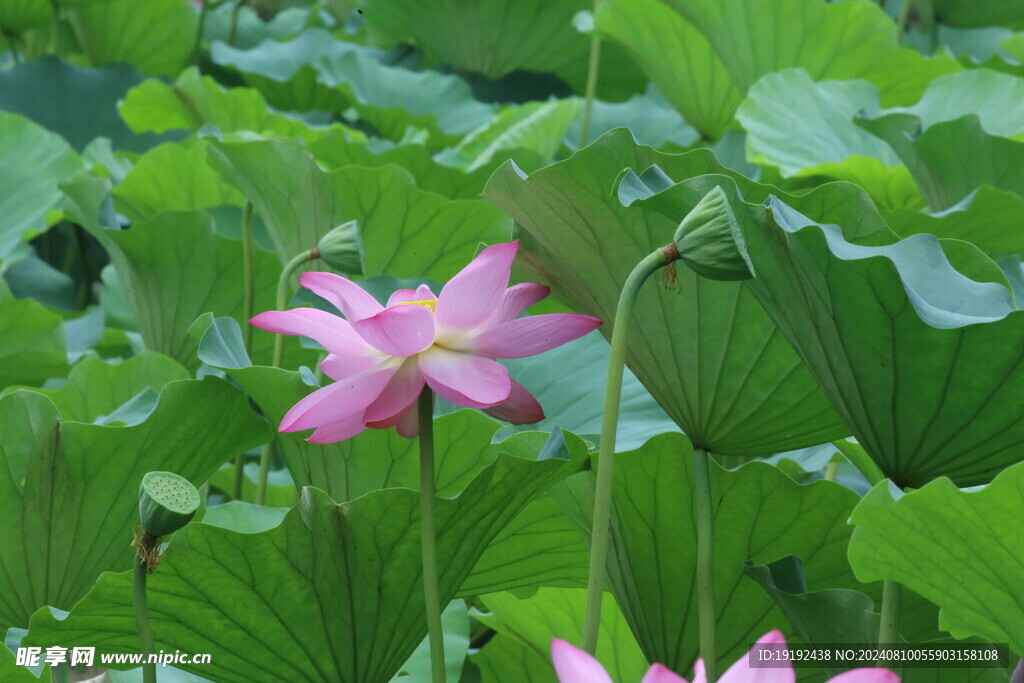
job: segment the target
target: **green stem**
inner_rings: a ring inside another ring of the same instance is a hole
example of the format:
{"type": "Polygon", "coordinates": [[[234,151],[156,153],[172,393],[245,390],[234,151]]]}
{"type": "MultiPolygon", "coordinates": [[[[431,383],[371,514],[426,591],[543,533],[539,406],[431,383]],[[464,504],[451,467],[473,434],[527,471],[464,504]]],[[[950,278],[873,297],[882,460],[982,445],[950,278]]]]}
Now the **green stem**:
{"type": "Polygon", "coordinates": [[[694,446],[694,494],[697,517],[697,554],[696,583],[698,604],[700,653],[705,665],[707,683],[714,683],[716,679],[716,644],[715,635],[717,618],[715,601],[713,556],[714,534],[712,494],[710,485],[709,456],[703,448],[694,446]]]}
{"type": "MultiPolygon", "coordinates": [[[[247,201],[244,206],[242,217],[243,273],[243,317],[248,321],[255,315],[254,304],[253,242],[251,224],[253,208],[251,202],[247,201]]],[[[235,459],[235,469],[233,487],[233,498],[241,501],[243,492],[245,455],[240,453],[235,459]]],[[[252,358],[252,348],[253,328],[252,324],[244,324],[243,329],[243,341],[247,354],[252,358]]],[[[207,6],[204,2],[204,13],[207,6]]]]}
{"type": "MultiPolygon", "coordinates": [[[[284,310],[288,303],[290,282],[293,275],[301,266],[314,258],[312,249],[300,253],[285,265],[279,278],[276,293],[276,310],[284,310]]],[[[276,335],[272,361],[273,367],[280,367],[283,359],[283,335],[276,335]]]]}
{"type": "MultiPolygon", "coordinates": [[[[585,98],[583,107],[582,120],[579,148],[585,147],[587,143],[593,102],[595,95],[600,63],[600,53],[601,41],[595,30],[591,37],[587,81],[585,91],[585,98]]],[[[595,16],[601,0],[594,0],[593,9],[595,16]]]]}
{"type": "Polygon", "coordinates": [[[5,34],[6,36],[14,64],[20,64],[21,60],[18,51],[18,44],[14,33],[8,33],[10,34],[5,34]]]}
{"type": "Polygon", "coordinates": [[[246,0],[237,0],[232,10],[231,20],[229,34],[226,41],[228,45],[233,45],[237,35],[238,21],[240,10],[245,1],[246,0]]]}
{"type": "Polygon", "coordinates": [[[615,447],[625,357],[628,326],[639,290],[650,275],[669,263],[669,257],[664,250],[659,249],[645,257],[631,272],[624,285],[617,307],[611,341],[598,463],[594,505],[586,609],[583,633],[583,648],[592,655],[596,651],[605,578],[605,566],[608,547],[615,447]]]}
{"type": "MultiPolygon", "coordinates": [[[[885,580],[883,586],[883,592],[878,644],[882,646],[899,642],[898,632],[899,618],[899,605],[902,587],[896,581],[885,580]]],[[[879,659],[877,665],[882,666],[887,662],[883,659],[879,659]]]]}
{"type": "MultiPolygon", "coordinates": [[[[136,624],[141,643],[141,649],[144,657],[155,652],[155,642],[148,615],[146,590],[147,572],[146,562],[136,556],[133,577],[133,602],[136,624]]],[[[156,683],[156,663],[143,663],[143,683],[156,683]]]]}
{"type": "MultiPolygon", "coordinates": [[[[278,281],[276,296],[276,310],[284,310],[289,300],[289,287],[292,276],[301,266],[313,258],[313,249],[300,253],[285,265],[278,281]]],[[[273,442],[265,444],[261,452],[259,475],[255,503],[262,506],[265,501],[270,458],[272,452],[273,442]]],[[[283,335],[276,335],[272,361],[272,367],[281,367],[283,356],[283,335]]]]}
{"type": "Polygon", "coordinates": [[[839,463],[835,461],[827,463],[824,475],[824,479],[827,481],[836,481],[837,472],[838,472],[839,463]]]}
{"type": "Polygon", "coordinates": [[[193,50],[193,63],[197,66],[199,65],[202,48],[202,38],[204,31],[209,5],[209,0],[204,0],[201,7],[196,34],[193,50]]]}
{"type": "Polygon", "coordinates": [[[322,364],[326,359],[329,354],[325,352],[321,354],[314,371],[314,376],[318,383],[322,383],[324,380],[324,373],[322,369],[322,364]]]}
{"type": "Polygon", "coordinates": [[[848,442],[842,441],[837,441],[832,443],[858,470],[866,479],[871,486],[875,486],[886,478],[879,467],[870,457],[864,449],[848,442]]]}
{"type": "Polygon", "coordinates": [[[433,427],[433,395],[429,388],[424,387],[418,402],[420,465],[420,508],[424,594],[433,683],[444,683],[446,676],[442,626],[436,557],[436,536],[434,520],[434,499],[435,485],[433,427]]]}
{"type": "Polygon", "coordinates": [[[52,22],[51,26],[52,34],[49,46],[50,48],[50,52],[60,55],[59,33],[60,25],[60,9],[58,0],[51,0],[52,12],[52,22]]]}
{"type": "Polygon", "coordinates": [[[902,37],[906,30],[910,14],[913,7],[913,0],[903,0],[896,22],[898,37],[898,39],[902,41],[902,37]]]}
{"type": "Polygon", "coordinates": [[[255,501],[256,505],[264,505],[266,497],[267,480],[269,469],[269,464],[272,451],[273,442],[264,445],[261,452],[260,463],[259,476],[255,501]]]}
{"type": "MultiPolygon", "coordinates": [[[[254,256],[252,226],[253,204],[247,200],[243,210],[241,232],[243,251],[243,297],[244,315],[247,321],[255,315],[254,304],[254,256]]],[[[252,350],[253,325],[243,325],[243,340],[246,350],[251,356],[252,350]]]]}

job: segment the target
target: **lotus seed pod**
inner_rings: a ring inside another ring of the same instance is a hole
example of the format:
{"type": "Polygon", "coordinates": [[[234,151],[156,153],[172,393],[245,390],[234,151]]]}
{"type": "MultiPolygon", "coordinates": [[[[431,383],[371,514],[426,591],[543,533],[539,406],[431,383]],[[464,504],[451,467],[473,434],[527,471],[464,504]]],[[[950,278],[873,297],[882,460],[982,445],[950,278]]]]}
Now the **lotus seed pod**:
{"type": "Polygon", "coordinates": [[[747,254],[742,234],[731,204],[721,186],[715,186],[687,215],[680,224],[675,234],[674,242],[681,258],[692,270],[705,277],[718,280],[744,280],[753,278],[753,268],[747,254]]]}
{"type": "Polygon", "coordinates": [[[186,525],[193,517],[200,506],[200,494],[193,484],[179,475],[169,472],[151,472],[145,475],[140,486],[139,497],[140,518],[144,529],[153,536],[163,536],[174,532],[186,525]]]}
{"type": "Polygon", "coordinates": [[[351,274],[363,274],[363,247],[358,222],[353,220],[339,225],[326,234],[319,242],[317,246],[318,256],[330,266],[341,272],[351,274]]]}

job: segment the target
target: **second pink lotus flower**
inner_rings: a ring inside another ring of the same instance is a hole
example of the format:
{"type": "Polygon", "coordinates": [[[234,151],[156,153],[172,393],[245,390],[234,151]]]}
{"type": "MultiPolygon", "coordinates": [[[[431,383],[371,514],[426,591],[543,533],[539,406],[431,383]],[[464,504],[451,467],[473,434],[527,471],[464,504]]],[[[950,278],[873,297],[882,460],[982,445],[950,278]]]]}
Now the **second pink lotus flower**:
{"type": "MultiPolygon", "coordinates": [[[[563,640],[553,638],[551,648],[552,658],[560,683],[613,683],[603,666],[591,655],[563,640]]],[[[733,664],[727,671],[718,678],[718,683],[795,683],[796,678],[793,667],[786,662],[777,668],[752,668],[746,655],[733,664]]],[[[859,668],[838,675],[830,679],[828,683],[899,683],[899,677],[889,670],[877,668],[859,668]]],[[[641,683],[688,683],[685,679],[661,664],[653,664],[642,679],[641,683]]],[[[757,646],[786,646],[786,641],[781,631],[773,630],[757,640],[757,646]]],[[[692,683],[707,683],[703,660],[697,659],[692,683]]]]}
{"type": "Polygon", "coordinates": [[[250,323],[270,332],[310,337],[329,351],[320,368],[335,382],[316,391],[294,405],[281,421],[280,432],[315,430],[308,440],[315,443],[329,443],[351,438],[368,428],[395,428],[405,437],[418,435],[416,401],[425,385],[449,402],[462,407],[480,408],[493,416],[519,425],[540,421],[545,416],[538,402],[523,386],[511,378],[497,358],[520,358],[537,354],[573,340],[597,328],[602,322],[590,315],[558,313],[518,318],[528,307],[549,295],[549,288],[532,282],[507,287],[519,242],[488,246],[435,295],[428,286],[395,291],[385,307],[355,283],[335,274],[319,272],[303,273],[299,283],[335,306],[345,318],[312,308],[265,312],[254,317],[250,323]]]}

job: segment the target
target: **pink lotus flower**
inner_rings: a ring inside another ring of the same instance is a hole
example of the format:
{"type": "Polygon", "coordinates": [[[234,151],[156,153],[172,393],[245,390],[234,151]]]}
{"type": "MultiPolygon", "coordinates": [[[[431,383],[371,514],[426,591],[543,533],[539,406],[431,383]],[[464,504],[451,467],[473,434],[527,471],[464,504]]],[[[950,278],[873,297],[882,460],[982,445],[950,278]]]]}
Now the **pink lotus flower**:
{"type": "MultiPolygon", "coordinates": [[[[561,683],[612,683],[611,677],[594,657],[563,640],[552,639],[552,657],[555,669],[561,683]]],[[[791,666],[779,668],[750,668],[748,656],[744,656],[733,664],[725,673],[718,677],[718,683],[794,683],[795,675],[791,666]]],[[[830,683],[899,683],[899,677],[888,669],[860,668],[843,673],[830,679],[830,683]]],[[[685,679],[660,664],[653,664],[640,683],[688,683],[685,679]]],[[[773,630],[758,640],[757,645],[786,645],[785,637],[777,630],[773,630]]],[[[693,683],[707,683],[703,660],[699,659],[695,666],[693,683]]]]}
{"type": "Polygon", "coordinates": [[[350,438],[367,429],[396,427],[401,436],[412,437],[418,434],[416,402],[425,384],[437,395],[458,406],[480,408],[497,418],[517,424],[535,423],[545,417],[537,400],[494,359],[527,357],[554,348],[592,331],[602,323],[595,317],[572,313],[558,313],[518,318],[523,311],[549,294],[549,288],[532,282],[507,286],[519,242],[488,246],[435,295],[426,285],[394,292],[385,308],[353,281],[331,273],[311,272],[301,275],[300,283],[338,308],[346,319],[314,308],[263,312],[249,322],[269,332],[305,336],[316,340],[330,353],[319,367],[335,382],[317,390],[293,406],[280,422],[281,433],[315,429],[308,441],[327,444],[350,438]]]}

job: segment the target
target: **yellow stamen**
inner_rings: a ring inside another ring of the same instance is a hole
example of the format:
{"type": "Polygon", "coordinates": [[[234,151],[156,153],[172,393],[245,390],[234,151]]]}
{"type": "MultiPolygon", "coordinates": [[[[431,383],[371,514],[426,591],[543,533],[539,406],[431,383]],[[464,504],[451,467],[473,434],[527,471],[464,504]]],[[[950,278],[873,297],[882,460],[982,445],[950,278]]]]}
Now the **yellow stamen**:
{"type": "Polygon", "coordinates": [[[400,302],[395,305],[417,305],[423,307],[431,313],[435,313],[437,303],[437,299],[431,299],[427,300],[419,300],[400,302]]]}

